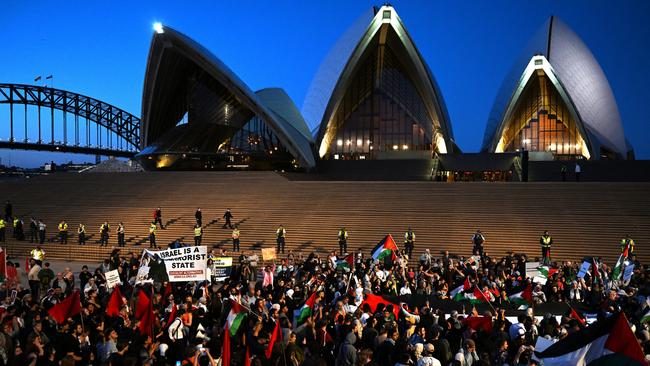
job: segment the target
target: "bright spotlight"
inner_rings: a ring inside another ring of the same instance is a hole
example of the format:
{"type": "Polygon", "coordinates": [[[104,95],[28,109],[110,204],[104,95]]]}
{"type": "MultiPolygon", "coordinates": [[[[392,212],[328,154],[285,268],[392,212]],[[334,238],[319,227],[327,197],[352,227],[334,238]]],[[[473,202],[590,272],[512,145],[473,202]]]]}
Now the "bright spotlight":
{"type": "Polygon", "coordinates": [[[155,22],[153,25],[153,29],[156,33],[161,34],[163,33],[163,26],[161,22],[155,22]]]}

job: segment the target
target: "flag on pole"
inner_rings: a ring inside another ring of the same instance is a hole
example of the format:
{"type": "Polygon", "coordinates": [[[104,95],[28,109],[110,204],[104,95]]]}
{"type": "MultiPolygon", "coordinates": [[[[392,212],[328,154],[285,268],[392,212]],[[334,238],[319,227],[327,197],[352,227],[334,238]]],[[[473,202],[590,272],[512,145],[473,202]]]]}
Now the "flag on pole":
{"type": "Polygon", "coordinates": [[[397,258],[395,253],[398,249],[396,244],[391,234],[389,234],[381,240],[372,251],[372,256],[373,260],[381,260],[389,256],[390,256],[393,261],[397,258]]]}
{"type": "Polygon", "coordinates": [[[40,76],[37,76],[34,80],[34,82],[37,82],[42,79],[42,76],[38,75],[40,76]]]}
{"type": "Polygon", "coordinates": [[[344,257],[343,258],[336,261],[336,269],[341,268],[345,270],[346,269],[351,272],[354,268],[354,254],[349,254],[344,257]]]}
{"type": "Polygon", "coordinates": [[[71,295],[66,298],[61,302],[53,306],[47,313],[59,324],[64,323],[67,319],[76,315],[81,312],[81,307],[80,296],[79,291],[74,291],[71,295]]]}
{"type": "Polygon", "coordinates": [[[119,316],[120,309],[122,305],[122,297],[121,293],[119,289],[119,285],[116,285],[113,289],[113,291],[109,300],[106,310],[106,315],[113,317],[119,316]]]}
{"type": "Polygon", "coordinates": [[[230,300],[231,308],[229,313],[227,317],[227,326],[231,335],[236,335],[238,330],[244,319],[246,315],[245,308],[237,302],[231,299],[230,300]]]}
{"type": "Polygon", "coordinates": [[[0,246],[0,275],[2,275],[2,279],[5,280],[7,279],[7,273],[6,258],[7,260],[6,251],[2,248],[0,246]]]}
{"type": "Polygon", "coordinates": [[[615,281],[619,280],[623,272],[624,262],[627,256],[624,253],[620,255],[612,272],[612,276],[610,280],[615,281]]]}
{"type": "Polygon", "coordinates": [[[631,330],[625,315],[621,312],[610,317],[596,322],[585,328],[569,335],[540,352],[536,350],[535,355],[545,366],[578,365],[647,365],[644,354],[635,336],[631,330]]]}
{"type": "Polygon", "coordinates": [[[538,270],[542,276],[548,279],[549,278],[559,271],[557,270],[559,269],[546,266],[542,266],[538,267],[538,270]]]}
{"type": "Polygon", "coordinates": [[[469,277],[466,277],[462,285],[461,285],[454,289],[450,292],[450,298],[455,299],[461,291],[466,291],[470,289],[471,288],[471,284],[469,280],[469,277]]]}
{"type": "Polygon", "coordinates": [[[139,330],[142,335],[148,335],[153,337],[153,326],[154,322],[153,305],[151,300],[144,290],[140,290],[138,296],[138,301],[136,307],[135,316],[139,321],[139,330]]]}
{"type": "Polygon", "coordinates": [[[272,333],[266,350],[265,351],[265,355],[267,359],[271,357],[273,349],[274,346],[277,341],[281,341],[282,339],[282,331],[280,327],[279,321],[276,321],[275,327],[273,333],[272,333]]]}
{"type": "Polygon", "coordinates": [[[314,309],[317,292],[314,292],[307,300],[303,306],[301,307],[298,318],[297,317],[296,323],[299,325],[303,323],[312,315],[314,309]]]}
{"type": "Polygon", "coordinates": [[[463,324],[474,330],[482,329],[487,332],[492,332],[492,318],[484,316],[471,316],[461,320],[462,325],[463,324]]]}
{"type": "Polygon", "coordinates": [[[53,75],[50,75],[45,78],[47,79],[52,79],[53,77],[53,75]]]}
{"type": "Polygon", "coordinates": [[[522,291],[516,293],[509,296],[509,301],[518,305],[528,305],[528,306],[532,305],[532,284],[529,283],[522,291]]]}
{"type": "Polygon", "coordinates": [[[230,352],[231,354],[230,345],[230,336],[229,332],[228,327],[225,327],[223,339],[222,344],[223,349],[222,350],[222,356],[221,365],[230,365],[230,352]]]}

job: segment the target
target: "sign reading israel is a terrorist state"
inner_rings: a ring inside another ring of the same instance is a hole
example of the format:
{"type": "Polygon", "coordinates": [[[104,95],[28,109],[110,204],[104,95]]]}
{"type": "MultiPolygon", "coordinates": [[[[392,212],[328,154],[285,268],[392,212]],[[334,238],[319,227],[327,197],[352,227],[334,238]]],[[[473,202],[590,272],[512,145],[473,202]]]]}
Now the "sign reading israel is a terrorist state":
{"type": "MultiPolygon", "coordinates": [[[[195,247],[185,247],[181,248],[156,251],[145,250],[143,258],[147,257],[150,259],[147,264],[151,268],[154,262],[163,262],[169,282],[200,281],[206,280],[207,274],[207,246],[197,246],[195,247]]],[[[148,273],[151,277],[151,272],[148,273]]]]}

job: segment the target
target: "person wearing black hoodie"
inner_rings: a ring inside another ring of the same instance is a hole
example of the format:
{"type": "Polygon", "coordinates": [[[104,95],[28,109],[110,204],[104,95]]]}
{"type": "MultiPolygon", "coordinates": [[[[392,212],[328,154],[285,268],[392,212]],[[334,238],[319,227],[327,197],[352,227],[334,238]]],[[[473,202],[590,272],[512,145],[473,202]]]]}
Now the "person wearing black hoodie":
{"type": "Polygon", "coordinates": [[[352,324],[352,328],[345,338],[343,343],[340,348],[338,356],[336,360],[336,366],[355,366],[357,363],[357,350],[355,346],[357,339],[360,339],[363,328],[361,322],[357,319],[355,319],[352,324]]]}

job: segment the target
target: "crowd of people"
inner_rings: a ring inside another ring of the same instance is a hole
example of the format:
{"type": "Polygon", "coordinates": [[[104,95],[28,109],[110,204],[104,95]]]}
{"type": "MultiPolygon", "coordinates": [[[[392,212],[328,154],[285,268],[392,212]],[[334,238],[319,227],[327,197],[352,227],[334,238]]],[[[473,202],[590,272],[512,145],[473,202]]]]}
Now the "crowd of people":
{"type": "MultiPolygon", "coordinates": [[[[290,250],[278,260],[261,261],[256,252],[213,249],[208,258],[208,265],[217,257],[236,256],[236,261],[229,277],[222,281],[169,282],[159,281],[135,285],[142,253],[123,253],[118,246],[96,269],[85,266],[79,271],[53,269],[41,247],[32,250],[27,266],[11,260],[7,262],[7,280],[0,285],[0,365],[269,365],[339,365],[416,366],[535,365],[534,349],[538,338],[561,339],[587,326],[586,313],[599,320],[623,312],[628,318],[644,354],[650,354],[650,332],[643,316],[650,310],[650,270],[633,255],[633,241],[628,237],[621,242],[625,266],[635,265],[631,275],[625,279],[617,265],[608,265],[597,258],[588,258],[589,270],[581,270],[584,262],[552,261],[549,250],[552,240],[540,238],[544,256],[540,259],[516,252],[503,257],[491,257],[484,249],[485,238],[479,230],[473,235],[474,255],[465,258],[445,252],[435,256],[426,248],[420,257],[410,259],[416,235],[409,227],[401,249],[396,247],[379,257],[361,248],[351,253],[303,253],[290,250]],[[79,301],[80,307],[59,319],[51,310],[67,301],[79,301]],[[541,279],[527,277],[527,263],[541,262],[541,279]],[[121,285],[108,289],[106,273],[117,269],[121,285]],[[562,312],[544,311],[546,304],[564,304],[562,312]],[[512,299],[523,291],[531,294],[524,305],[512,299]],[[152,307],[153,320],[142,316],[144,307],[152,307]],[[488,322],[467,321],[481,317],[488,322]]],[[[347,230],[339,230],[340,249],[347,252],[347,230]]],[[[278,230],[278,254],[284,251],[284,227],[278,230]]],[[[229,215],[226,227],[233,228],[229,215]]],[[[175,242],[170,246],[177,247],[186,245],[175,242]]],[[[152,222],[163,227],[162,220],[152,222]]]]}
{"type": "MultiPolygon", "coordinates": [[[[77,276],[68,268],[56,273],[46,261],[41,265],[32,257],[27,272],[17,263],[10,263],[9,278],[0,289],[2,331],[0,340],[0,365],[175,365],[176,361],[189,365],[215,365],[222,356],[225,320],[233,307],[241,306],[247,315],[236,333],[229,335],[232,364],[244,364],[247,357],[250,364],[273,365],[523,365],[534,364],[532,357],[536,336],[560,338],[584,326],[582,320],[566,316],[559,321],[549,315],[540,320],[530,311],[520,313],[515,322],[504,315],[515,308],[507,297],[528,285],[531,279],[524,278],[526,255],[512,255],[502,258],[455,258],[446,253],[436,258],[426,251],[415,265],[397,251],[395,260],[376,262],[361,250],[353,255],[354,264],[349,272],[337,265],[340,260],[335,253],[322,258],[314,252],[305,257],[291,251],[278,263],[257,268],[252,253],[241,252],[240,263],[224,283],[156,283],[142,287],[134,285],[139,263],[139,253],[122,254],[117,250],[91,273],[86,265],[77,276]],[[467,281],[489,295],[490,306],[483,306],[481,313],[494,319],[490,329],[473,329],[462,321],[471,314],[469,303],[466,313],[433,306],[430,302],[452,301],[450,291],[467,281]],[[142,335],[138,328],[136,292],[151,291],[156,319],[152,336],[142,335]],[[82,311],[58,325],[48,314],[48,310],[78,290],[81,296],[82,311]],[[118,269],[123,284],[120,288],[123,299],[118,316],[106,316],[111,291],[106,286],[105,272],[118,269]],[[385,303],[374,307],[363,299],[366,294],[384,295],[385,303]],[[301,320],[298,311],[316,293],[309,316],[301,320]],[[267,349],[277,324],[282,334],[269,353],[267,349]],[[421,306],[410,300],[418,296],[426,300],[421,306]]],[[[646,298],[650,293],[646,267],[637,262],[630,283],[620,287],[609,287],[605,279],[613,270],[605,265],[577,279],[578,264],[565,262],[555,264],[557,270],[544,285],[534,284],[532,309],[544,303],[566,303],[601,316],[623,311],[634,324],[638,338],[646,352],[650,352],[648,325],[638,322],[647,310],[646,298]]],[[[229,255],[222,250],[211,256],[229,255]]]]}

